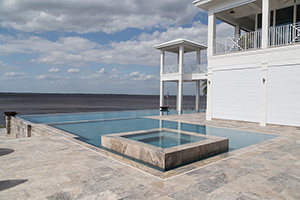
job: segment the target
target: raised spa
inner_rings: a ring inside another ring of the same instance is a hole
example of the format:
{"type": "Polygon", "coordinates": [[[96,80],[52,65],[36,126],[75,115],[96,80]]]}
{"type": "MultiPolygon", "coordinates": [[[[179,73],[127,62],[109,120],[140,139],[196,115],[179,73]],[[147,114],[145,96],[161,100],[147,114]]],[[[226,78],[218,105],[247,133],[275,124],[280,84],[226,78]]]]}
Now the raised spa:
{"type": "Polygon", "coordinates": [[[167,148],[180,145],[199,141],[204,140],[207,138],[200,136],[195,136],[182,133],[178,134],[178,132],[173,132],[164,130],[162,131],[152,131],[154,132],[135,134],[122,136],[122,137],[142,142],[163,148],[167,148]]]}
{"type": "Polygon", "coordinates": [[[183,131],[177,131],[170,129],[163,128],[161,129],[156,129],[141,131],[123,133],[104,135],[102,135],[102,147],[106,148],[144,162],[162,169],[163,170],[167,170],[199,160],[211,156],[227,151],[228,151],[229,139],[213,136],[201,135],[194,133],[183,131]]]}

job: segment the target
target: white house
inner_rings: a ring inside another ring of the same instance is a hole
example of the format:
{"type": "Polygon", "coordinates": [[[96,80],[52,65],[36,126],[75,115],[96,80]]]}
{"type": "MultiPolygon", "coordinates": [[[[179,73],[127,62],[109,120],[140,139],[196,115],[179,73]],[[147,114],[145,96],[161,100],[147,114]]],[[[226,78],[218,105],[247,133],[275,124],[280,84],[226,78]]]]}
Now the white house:
{"type": "Polygon", "coordinates": [[[267,124],[274,124],[296,126],[300,126],[300,0],[195,0],[194,5],[208,12],[208,26],[207,59],[208,61],[207,74],[208,87],[206,120],[219,119],[236,120],[243,121],[256,122],[263,126],[267,124]],[[216,18],[234,26],[236,35],[232,37],[220,38],[216,35],[216,18]]]}

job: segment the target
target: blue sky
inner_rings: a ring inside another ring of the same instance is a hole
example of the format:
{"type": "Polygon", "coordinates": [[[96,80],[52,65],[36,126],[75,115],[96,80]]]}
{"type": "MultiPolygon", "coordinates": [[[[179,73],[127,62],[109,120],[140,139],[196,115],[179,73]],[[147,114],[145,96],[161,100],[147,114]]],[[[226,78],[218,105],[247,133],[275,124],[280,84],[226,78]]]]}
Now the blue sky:
{"type": "MultiPolygon", "coordinates": [[[[50,0],[1,0],[0,5],[0,92],[87,93],[144,94],[159,94],[159,51],[153,49],[153,45],[179,38],[184,38],[206,44],[207,32],[207,13],[193,6],[192,0],[154,0],[150,1],[132,0],[116,0],[112,1],[98,0],[50,0]]],[[[194,94],[194,84],[184,84],[184,94],[194,94]]],[[[231,32],[227,26],[218,24],[218,32],[224,33],[231,32]]],[[[166,90],[174,94],[176,90],[175,84],[166,84],[166,90]]],[[[186,62],[193,62],[195,55],[187,55],[186,62]]],[[[165,61],[173,65],[172,55],[165,61]]]]}

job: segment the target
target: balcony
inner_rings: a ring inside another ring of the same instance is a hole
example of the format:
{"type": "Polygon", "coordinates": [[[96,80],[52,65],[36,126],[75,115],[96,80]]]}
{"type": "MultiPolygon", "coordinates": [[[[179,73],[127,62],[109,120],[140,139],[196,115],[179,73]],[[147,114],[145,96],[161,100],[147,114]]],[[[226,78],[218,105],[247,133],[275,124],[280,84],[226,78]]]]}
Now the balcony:
{"type": "MultiPolygon", "coordinates": [[[[252,50],[261,48],[262,40],[262,35],[261,30],[257,30],[259,31],[247,32],[233,37],[217,38],[215,41],[215,46],[214,50],[215,54],[222,54],[243,51],[252,50]]],[[[276,46],[288,45],[296,43],[300,43],[300,21],[298,23],[280,26],[273,27],[269,28],[269,47],[276,46]]]]}
{"type": "MultiPolygon", "coordinates": [[[[190,65],[184,64],[183,67],[183,72],[186,74],[195,74],[206,73],[207,71],[207,64],[202,64],[197,66],[195,65],[190,65]]],[[[175,64],[171,65],[165,65],[164,67],[163,74],[174,74],[179,73],[179,66],[178,64],[175,64]]]]}

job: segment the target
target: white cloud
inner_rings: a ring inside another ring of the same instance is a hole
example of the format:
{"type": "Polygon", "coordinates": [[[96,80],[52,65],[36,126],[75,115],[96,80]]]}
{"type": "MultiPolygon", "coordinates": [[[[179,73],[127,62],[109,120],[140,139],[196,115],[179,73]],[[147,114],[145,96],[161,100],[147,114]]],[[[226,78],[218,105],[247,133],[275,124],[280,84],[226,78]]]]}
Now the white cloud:
{"type": "Polygon", "coordinates": [[[152,0],[151,2],[138,0],[116,0],[112,1],[102,0],[66,0],[62,1],[36,0],[2,0],[0,3],[0,25],[5,28],[12,28],[23,31],[61,31],[83,33],[103,31],[107,33],[111,33],[124,30],[128,28],[135,28],[144,29],[150,27],[158,27],[156,26],[166,27],[172,24],[180,25],[189,22],[201,10],[192,4],[193,0],[186,1],[178,0],[152,0]]]}
{"type": "Polygon", "coordinates": [[[97,72],[100,74],[101,74],[105,73],[105,69],[103,68],[97,72]]]}
{"type": "Polygon", "coordinates": [[[50,74],[40,74],[42,75],[38,75],[36,78],[40,80],[67,80],[71,78],[66,76],[61,76],[50,74]]]}
{"type": "Polygon", "coordinates": [[[111,78],[119,78],[119,75],[115,74],[114,74],[109,77],[111,78]]]}
{"type": "Polygon", "coordinates": [[[59,68],[52,68],[48,70],[50,71],[48,72],[55,73],[56,73],[60,71],[59,68]]]}
{"type": "Polygon", "coordinates": [[[147,75],[143,73],[141,73],[137,71],[133,72],[128,76],[130,76],[132,80],[149,80],[155,78],[155,76],[153,75],[147,75]]]}
{"type": "Polygon", "coordinates": [[[89,76],[79,76],[80,79],[98,79],[102,77],[102,74],[93,74],[89,76]]]}
{"type": "Polygon", "coordinates": [[[30,78],[28,74],[24,72],[8,72],[4,73],[2,80],[3,79],[23,79],[30,78]]]}
{"type": "Polygon", "coordinates": [[[80,71],[80,70],[76,68],[74,69],[68,69],[68,71],[66,72],[71,73],[79,73],[80,71]]]}
{"type": "Polygon", "coordinates": [[[113,68],[112,73],[115,74],[121,74],[122,72],[115,68],[113,68]]]}
{"type": "MultiPolygon", "coordinates": [[[[184,38],[204,44],[206,44],[207,36],[207,25],[202,24],[199,22],[195,22],[192,27],[183,28],[181,27],[172,27],[163,32],[156,31],[150,34],[144,33],[128,41],[112,42],[106,45],[102,45],[82,37],[61,37],[56,41],[52,41],[39,37],[15,37],[0,35],[0,55],[11,55],[17,53],[37,54],[39,56],[31,60],[33,63],[52,65],[65,65],[77,67],[80,66],[86,66],[90,63],[106,63],[110,64],[117,63],[123,65],[133,64],[140,65],[156,66],[159,65],[159,51],[155,50],[153,46],[160,43],[179,38],[184,38]]],[[[221,36],[232,35],[232,27],[231,27],[222,23],[217,26],[217,34],[221,36]]]]}

